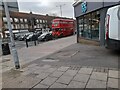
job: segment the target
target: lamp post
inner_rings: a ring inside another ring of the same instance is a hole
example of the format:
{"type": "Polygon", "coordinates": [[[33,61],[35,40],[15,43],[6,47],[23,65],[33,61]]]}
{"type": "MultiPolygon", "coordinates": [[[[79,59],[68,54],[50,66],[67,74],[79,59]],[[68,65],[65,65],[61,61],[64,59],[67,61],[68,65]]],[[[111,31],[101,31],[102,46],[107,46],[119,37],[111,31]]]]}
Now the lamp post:
{"type": "Polygon", "coordinates": [[[65,4],[63,4],[61,5],[55,6],[60,8],[60,13],[62,18],[62,6],[65,6],[65,4]]]}
{"type": "Polygon", "coordinates": [[[11,50],[13,57],[15,65],[15,68],[18,69],[20,68],[19,60],[17,51],[15,47],[15,42],[13,36],[12,28],[11,25],[9,12],[7,2],[7,0],[4,0],[3,3],[4,3],[5,13],[6,14],[7,22],[9,30],[11,43],[11,50]]]}

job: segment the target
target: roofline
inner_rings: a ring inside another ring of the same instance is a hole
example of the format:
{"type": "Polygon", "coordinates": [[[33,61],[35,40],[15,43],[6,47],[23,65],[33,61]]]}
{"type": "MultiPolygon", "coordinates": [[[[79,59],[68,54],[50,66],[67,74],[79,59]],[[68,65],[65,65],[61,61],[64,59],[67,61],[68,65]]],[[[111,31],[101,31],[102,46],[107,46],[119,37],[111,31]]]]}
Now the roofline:
{"type": "Polygon", "coordinates": [[[73,4],[73,8],[74,7],[79,4],[83,2],[85,0],[78,0],[73,4]]]}

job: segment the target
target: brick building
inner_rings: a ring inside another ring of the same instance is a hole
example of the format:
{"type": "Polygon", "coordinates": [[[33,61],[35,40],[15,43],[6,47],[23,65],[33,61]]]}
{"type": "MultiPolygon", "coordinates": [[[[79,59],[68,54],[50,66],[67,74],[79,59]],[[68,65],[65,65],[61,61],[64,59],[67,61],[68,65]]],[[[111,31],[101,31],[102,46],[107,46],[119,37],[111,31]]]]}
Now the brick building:
{"type": "MultiPolygon", "coordinates": [[[[10,18],[12,26],[12,30],[19,30],[17,31],[24,30],[30,30],[31,27],[30,22],[33,23],[31,22],[35,22],[35,25],[32,27],[35,28],[36,30],[40,30],[45,27],[50,27],[51,29],[52,20],[55,18],[60,18],[67,19],[69,18],[60,17],[50,16],[46,14],[47,15],[41,15],[29,13],[17,12],[10,12],[10,18]]],[[[4,14],[4,11],[2,14],[3,19],[2,17],[3,24],[7,32],[8,29],[7,24],[7,20],[4,14]]],[[[71,19],[70,17],[69,19],[71,19]]]]}

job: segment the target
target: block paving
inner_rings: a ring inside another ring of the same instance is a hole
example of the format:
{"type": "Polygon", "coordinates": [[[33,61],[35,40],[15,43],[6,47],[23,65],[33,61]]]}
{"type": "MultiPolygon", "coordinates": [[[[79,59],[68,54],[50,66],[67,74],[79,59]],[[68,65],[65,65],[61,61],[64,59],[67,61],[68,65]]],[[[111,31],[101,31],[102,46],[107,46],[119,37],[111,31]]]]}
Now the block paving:
{"type": "Polygon", "coordinates": [[[103,88],[103,90],[118,90],[119,87],[118,82],[120,79],[118,76],[118,72],[119,74],[120,72],[119,70],[109,69],[107,71],[103,71],[106,69],[102,68],[102,70],[97,70],[97,68],[85,67],[85,66],[80,68],[79,70],[71,70],[70,67],[66,66],[54,67],[50,65],[48,65],[38,66],[38,65],[33,63],[32,65],[26,67],[19,70],[9,71],[3,73],[2,76],[2,88],[27,88],[33,90],[36,88],[44,88],[43,90],[55,88],[80,88],[84,90],[84,89],[88,90],[91,88],[103,88]]]}

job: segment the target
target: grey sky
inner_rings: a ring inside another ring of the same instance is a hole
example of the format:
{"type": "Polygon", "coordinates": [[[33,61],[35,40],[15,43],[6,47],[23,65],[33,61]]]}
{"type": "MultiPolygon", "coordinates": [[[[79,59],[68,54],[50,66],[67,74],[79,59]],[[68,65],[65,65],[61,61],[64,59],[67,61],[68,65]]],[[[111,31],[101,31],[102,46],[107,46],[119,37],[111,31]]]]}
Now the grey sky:
{"type": "Polygon", "coordinates": [[[42,15],[50,14],[54,13],[58,15],[56,16],[60,16],[61,15],[60,12],[60,8],[55,6],[63,5],[63,6],[62,7],[62,16],[66,17],[70,17],[74,18],[74,9],[72,5],[74,2],[74,0],[66,0],[68,1],[64,0],[35,0],[35,2],[32,1],[34,0],[29,0],[26,2],[25,0],[25,2],[22,0],[17,0],[18,2],[20,12],[28,12],[28,14],[31,10],[33,13],[40,14],[44,14],[42,15]],[[62,4],[66,4],[64,5],[62,4]]]}

